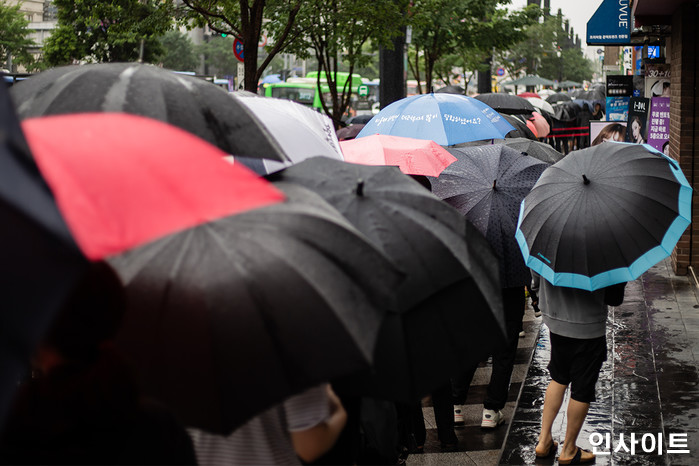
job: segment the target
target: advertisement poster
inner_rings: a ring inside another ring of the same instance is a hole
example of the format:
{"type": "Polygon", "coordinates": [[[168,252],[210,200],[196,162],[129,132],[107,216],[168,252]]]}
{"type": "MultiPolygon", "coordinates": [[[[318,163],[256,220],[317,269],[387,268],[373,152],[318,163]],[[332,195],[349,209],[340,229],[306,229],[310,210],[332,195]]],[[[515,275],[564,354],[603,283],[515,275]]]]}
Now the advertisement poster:
{"type": "Polygon", "coordinates": [[[641,144],[645,143],[647,140],[647,125],[650,103],[650,99],[639,97],[631,97],[629,104],[628,120],[627,127],[626,142],[641,144]]]}
{"type": "Polygon", "coordinates": [[[606,96],[611,97],[631,97],[633,93],[633,76],[627,75],[608,75],[606,85],[606,96]]]}
{"type": "Polygon", "coordinates": [[[611,141],[622,142],[625,140],[626,132],[626,122],[590,121],[590,136],[591,146],[597,145],[606,141],[611,141]]]}
{"type": "Polygon", "coordinates": [[[606,97],[606,101],[607,121],[621,121],[626,122],[628,119],[628,115],[629,101],[630,97],[606,97]]]}
{"type": "Polygon", "coordinates": [[[656,97],[651,99],[650,115],[648,129],[648,144],[667,155],[668,155],[669,132],[670,116],[670,99],[666,97],[656,97]]]}
{"type": "Polygon", "coordinates": [[[670,97],[670,78],[645,77],[645,98],[662,97],[670,97]]]}

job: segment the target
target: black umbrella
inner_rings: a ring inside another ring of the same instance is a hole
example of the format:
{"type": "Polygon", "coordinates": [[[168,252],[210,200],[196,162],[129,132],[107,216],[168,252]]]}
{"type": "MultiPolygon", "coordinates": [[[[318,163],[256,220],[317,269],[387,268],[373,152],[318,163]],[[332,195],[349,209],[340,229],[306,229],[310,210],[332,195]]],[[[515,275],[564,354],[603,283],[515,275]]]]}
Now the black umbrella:
{"type": "Polygon", "coordinates": [[[431,179],[434,193],[461,212],[486,238],[501,262],[500,271],[502,287],[512,287],[528,284],[528,269],[525,265],[515,238],[515,234],[520,203],[535,183],[541,174],[549,165],[502,144],[463,148],[448,148],[449,152],[458,159],[440,174],[439,178],[431,179]],[[510,264],[509,268],[503,265],[510,264]]]}
{"type": "Polygon", "coordinates": [[[416,400],[448,381],[450,377],[476,362],[498,343],[503,322],[496,262],[485,240],[459,213],[394,167],[368,166],[315,158],[288,168],[270,177],[300,184],[315,191],[336,208],[374,244],[396,263],[406,277],[404,282],[394,290],[396,300],[382,324],[376,349],[373,376],[355,377],[353,383],[365,393],[384,398],[407,401],[416,400]],[[470,306],[463,306],[463,299],[468,299],[470,306]]]}
{"type": "Polygon", "coordinates": [[[446,86],[441,88],[434,91],[436,93],[444,93],[459,94],[464,95],[465,91],[463,87],[455,85],[448,85],[446,86]]]}
{"type": "Polygon", "coordinates": [[[3,297],[3,309],[0,315],[0,428],[23,371],[27,370],[27,363],[54,315],[71,289],[86,270],[88,263],[76,245],[49,189],[34,162],[14,111],[6,86],[0,85],[0,217],[2,225],[0,232],[0,262],[2,266],[0,273],[0,291],[3,297]]]}
{"type": "Polygon", "coordinates": [[[527,127],[526,122],[517,116],[505,114],[501,114],[503,118],[511,124],[516,129],[506,134],[505,138],[525,138],[533,140],[537,139],[533,132],[527,127]]]}
{"type": "Polygon", "coordinates": [[[560,102],[568,102],[572,101],[572,99],[568,94],[558,92],[560,93],[556,93],[552,94],[545,99],[548,103],[553,104],[560,102]]]}
{"type": "Polygon", "coordinates": [[[353,228],[341,215],[316,195],[300,188],[278,184],[289,198],[287,202],[211,222],[167,237],[111,260],[126,285],[129,303],[123,327],[115,342],[132,359],[145,394],[161,399],[187,424],[225,435],[254,415],[311,385],[367,367],[372,355],[379,325],[392,293],[402,277],[389,260],[353,228]]]}
{"type": "Polygon", "coordinates": [[[256,117],[231,94],[217,86],[202,79],[176,73],[154,66],[135,63],[107,63],[59,67],[38,74],[12,87],[11,93],[21,119],[39,116],[87,112],[125,112],[153,118],[175,125],[196,135],[233,155],[252,157],[261,157],[281,161],[288,160],[274,139],[256,117]]]}
{"type": "Polygon", "coordinates": [[[501,113],[510,115],[517,114],[530,114],[537,109],[526,99],[512,94],[498,93],[486,93],[477,95],[474,98],[482,102],[501,113]]]}
{"type": "Polygon", "coordinates": [[[692,189],[687,182],[677,162],[645,145],[605,142],[599,145],[570,153],[564,159],[547,169],[522,204],[517,234],[517,238],[528,265],[555,285],[593,290],[618,283],[634,280],[659,261],[670,255],[676,243],[690,222],[692,189]]]}
{"type": "Polygon", "coordinates": [[[562,159],[564,155],[557,151],[548,144],[543,143],[525,138],[510,138],[506,139],[493,141],[496,143],[503,144],[541,161],[551,164],[555,163],[562,159]]]}
{"type": "Polygon", "coordinates": [[[577,121],[578,114],[581,110],[579,106],[572,101],[562,101],[553,105],[555,113],[554,114],[554,119],[560,122],[573,122],[577,121]]]}

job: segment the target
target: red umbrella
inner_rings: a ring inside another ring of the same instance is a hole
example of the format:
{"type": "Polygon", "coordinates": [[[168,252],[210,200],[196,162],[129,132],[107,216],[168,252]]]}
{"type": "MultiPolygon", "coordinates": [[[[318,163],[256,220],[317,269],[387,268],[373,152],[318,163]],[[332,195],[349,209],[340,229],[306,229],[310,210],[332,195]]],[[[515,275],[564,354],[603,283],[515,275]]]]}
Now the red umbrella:
{"type": "Polygon", "coordinates": [[[179,230],[250,209],[282,201],[285,196],[270,184],[240,165],[231,165],[223,160],[225,153],[209,143],[178,128],[149,118],[119,113],[87,113],[46,117],[24,120],[22,127],[38,166],[54,195],[60,211],[80,248],[87,257],[94,260],[118,253],[179,230]]]}
{"type": "Polygon", "coordinates": [[[422,175],[436,177],[448,166],[457,159],[434,141],[387,135],[376,134],[370,136],[349,140],[341,141],[340,145],[347,162],[369,165],[391,165],[398,166],[403,173],[411,175],[422,175]]]}
{"type": "Polygon", "coordinates": [[[549,135],[550,131],[550,126],[546,119],[538,112],[533,112],[531,117],[528,120],[528,127],[530,121],[536,129],[535,133],[538,138],[543,138],[549,135]]]}
{"type": "Polygon", "coordinates": [[[536,93],[532,92],[522,92],[524,93],[517,94],[517,96],[525,98],[532,97],[541,99],[540,95],[536,93]]]}

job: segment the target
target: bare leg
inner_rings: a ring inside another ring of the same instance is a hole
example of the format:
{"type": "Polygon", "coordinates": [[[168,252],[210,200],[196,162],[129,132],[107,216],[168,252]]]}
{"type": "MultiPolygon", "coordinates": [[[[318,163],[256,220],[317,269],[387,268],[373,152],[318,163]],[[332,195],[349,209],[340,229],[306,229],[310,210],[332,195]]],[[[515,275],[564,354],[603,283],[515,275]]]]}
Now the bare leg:
{"type": "Polygon", "coordinates": [[[590,404],[577,401],[570,398],[567,411],[567,423],[565,439],[560,456],[562,458],[568,459],[573,457],[577,451],[577,439],[589,409],[590,404]]]}
{"type": "Polygon", "coordinates": [[[552,380],[549,384],[547,389],[545,395],[542,419],[542,426],[536,450],[539,453],[545,453],[549,447],[552,440],[552,425],[561,407],[567,386],[558,383],[552,380]]]}

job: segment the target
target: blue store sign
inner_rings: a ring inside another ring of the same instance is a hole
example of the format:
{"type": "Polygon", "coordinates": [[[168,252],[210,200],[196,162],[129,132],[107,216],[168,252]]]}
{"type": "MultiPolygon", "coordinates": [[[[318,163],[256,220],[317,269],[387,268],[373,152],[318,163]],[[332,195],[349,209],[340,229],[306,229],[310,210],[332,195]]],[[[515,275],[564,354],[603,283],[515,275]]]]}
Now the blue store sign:
{"type": "Polygon", "coordinates": [[[604,0],[603,2],[587,23],[587,45],[612,45],[629,44],[630,40],[631,22],[631,16],[629,0],[604,0]]]}

